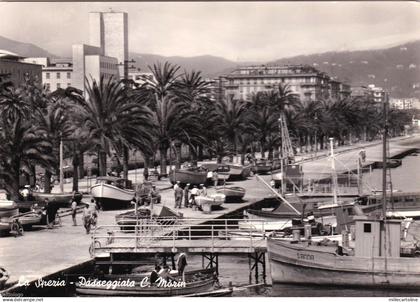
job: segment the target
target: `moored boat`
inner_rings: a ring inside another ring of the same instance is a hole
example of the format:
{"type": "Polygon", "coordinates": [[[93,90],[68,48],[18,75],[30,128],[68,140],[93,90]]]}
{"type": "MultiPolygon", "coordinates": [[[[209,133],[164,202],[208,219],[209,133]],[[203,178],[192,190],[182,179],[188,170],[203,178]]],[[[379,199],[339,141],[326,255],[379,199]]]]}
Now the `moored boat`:
{"type": "Polygon", "coordinates": [[[5,191],[4,190],[0,190],[0,220],[7,219],[12,216],[17,215],[19,210],[15,202],[7,199],[7,195],[5,191]]]}
{"type": "Polygon", "coordinates": [[[91,192],[92,196],[96,201],[104,209],[112,209],[123,208],[129,206],[134,197],[135,192],[132,188],[131,181],[124,179],[113,177],[108,176],[106,177],[97,177],[97,183],[91,187],[91,192]]]}
{"type": "Polygon", "coordinates": [[[35,202],[39,203],[39,204],[44,202],[47,197],[49,201],[50,202],[58,205],[61,207],[67,207],[71,205],[71,200],[73,196],[73,193],[47,193],[37,192],[33,192],[31,193],[35,201],[35,202]]]}
{"type": "Polygon", "coordinates": [[[195,197],[195,201],[197,205],[197,206],[203,209],[207,207],[218,207],[222,205],[225,201],[226,197],[224,194],[217,193],[215,194],[210,194],[206,196],[199,196],[195,197]]]}
{"type": "Polygon", "coordinates": [[[209,291],[213,288],[215,280],[214,273],[214,269],[201,269],[203,270],[185,271],[185,281],[182,281],[177,275],[177,270],[170,274],[176,280],[167,281],[159,279],[155,284],[150,284],[148,275],[144,274],[110,275],[104,275],[101,278],[84,280],[80,278],[76,285],[76,293],[80,295],[95,296],[145,296],[150,297],[173,296],[180,296],[209,291]],[[100,282],[110,283],[115,282],[115,286],[102,286],[96,284],[101,284],[100,282]],[[120,283],[116,282],[120,279],[120,283]],[[126,282],[122,283],[121,280],[126,282]]]}
{"type": "Polygon", "coordinates": [[[245,179],[250,175],[252,167],[251,165],[245,165],[233,164],[229,164],[230,170],[230,178],[228,178],[232,180],[235,179],[245,179]]]}
{"type": "Polygon", "coordinates": [[[400,257],[401,235],[401,222],[397,220],[365,219],[356,220],[355,231],[355,239],[354,244],[347,244],[343,241],[343,247],[311,244],[293,241],[289,242],[269,238],[267,243],[272,279],[276,283],[291,283],[342,286],[363,286],[391,288],[418,288],[420,284],[420,263],[416,257],[400,257]],[[383,243],[385,236],[389,237],[386,244],[383,243]]]}
{"type": "Polygon", "coordinates": [[[260,159],[256,161],[253,167],[253,169],[254,173],[261,174],[265,174],[269,173],[272,169],[272,162],[268,160],[262,159],[260,159]]]}
{"type": "Polygon", "coordinates": [[[172,184],[177,183],[175,182],[180,181],[181,184],[185,184],[189,183],[192,185],[196,185],[205,184],[207,179],[207,171],[204,169],[196,168],[198,169],[187,168],[189,169],[177,169],[170,171],[169,176],[170,181],[172,184]]]}
{"type": "Polygon", "coordinates": [[[242,200],[242,199],[245,195],[246,191],[244,188],[236,186],[231,186],[227,187],[223,186],[223,187],[216,188],[216,192],[222,194],[224,194],[226,197],[226,202],[229,201],[233,201],[242,200]]]}

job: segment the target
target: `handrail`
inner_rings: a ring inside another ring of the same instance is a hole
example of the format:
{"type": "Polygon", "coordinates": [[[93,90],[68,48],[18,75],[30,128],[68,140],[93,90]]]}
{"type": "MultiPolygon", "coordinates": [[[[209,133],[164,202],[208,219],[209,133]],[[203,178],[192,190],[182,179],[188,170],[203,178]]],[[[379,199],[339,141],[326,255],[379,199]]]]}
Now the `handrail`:
{"type": "Polygon", "coordinates": [[[244,247],[254,248],[256,241],[264,241],[266,238],[264,220],[260,219],[214,219],[205,221],[199,224],[195,222],[203,219],[191,218],[173,220],[172,218],[167,220],[145,219],[124,221],[123,225],[118,224],[112,225],[104,225],[98,226],[93,230],[91,252],[94,256],[96,250],[128,249],[138,251],[139,248],[148,247],[162,241],[172,240],[172,249],[176,251],[176,246],[186,241],[203,240],[208,241],[208,248],[213,251],[217,245],[216,243],[222,240],[247,239],[247,243],[244,243],[244,247]],[[246,222],[252,228],[241,229],[237,222],[246,222]],[[252,222],[262,224],[262,229],[258,231],[252,222]],[[121,229],[123,228],[128,228],[131,230],[121,229]],[[171,223],[165,224],[170,221],[171,223]]]}

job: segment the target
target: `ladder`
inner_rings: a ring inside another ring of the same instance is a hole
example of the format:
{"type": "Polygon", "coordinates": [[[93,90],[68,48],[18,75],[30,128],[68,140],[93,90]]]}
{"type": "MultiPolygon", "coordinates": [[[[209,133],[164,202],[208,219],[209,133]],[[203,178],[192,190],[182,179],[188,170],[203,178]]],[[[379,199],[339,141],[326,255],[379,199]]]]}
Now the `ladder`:
{"type": "Polygon", "coordinates": [[[281,157],[282,155],[281,161],[286,160],[286,165],[290,162],[288,161],[293,161],[294,157],[294,154],[292,146],[286,119],[284,112],[281,112],[279,120],[280,124],[281,145],[281,157]]]}

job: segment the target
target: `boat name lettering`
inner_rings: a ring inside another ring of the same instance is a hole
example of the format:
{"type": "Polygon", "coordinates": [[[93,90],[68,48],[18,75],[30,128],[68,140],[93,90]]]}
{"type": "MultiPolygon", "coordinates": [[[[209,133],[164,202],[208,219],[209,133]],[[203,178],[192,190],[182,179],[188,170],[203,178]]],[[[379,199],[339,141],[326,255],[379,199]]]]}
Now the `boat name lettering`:
{"type": "Polygon", "coordinates": [[[120,279],[116,280],[109,280],[89,279],[84,278],[86,277],[79,276],[79,285],[81,286],[96,287],[104,287],[107,289],[115,289],[118,287],[135,287],[135,281],[133,280],[128,279],[124,280],[120,279]]]}
{"type": "Polygon", "coordinates": [[[302,253],[297,253],[297,258],[300,259],[307,260],[311,260],[311,261],[315,260],[314,257],[315,259],[314,255],[310,254],[302,253]]]}

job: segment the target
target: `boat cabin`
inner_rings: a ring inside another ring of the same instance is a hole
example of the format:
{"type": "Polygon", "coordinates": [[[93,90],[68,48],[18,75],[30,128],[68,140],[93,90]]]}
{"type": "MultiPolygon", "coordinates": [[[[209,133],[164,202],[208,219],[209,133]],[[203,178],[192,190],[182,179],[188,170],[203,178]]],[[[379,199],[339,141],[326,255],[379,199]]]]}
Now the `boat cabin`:
{"type": "Polygon", "coordinates": [[[384,257],[385,255],[389,257],[400,257],[401,233],[401,221],[397,220],[369,219],[371,218],[357,218],[355,221],[355,257],[384,257]]]}
{"type": "Polygon", "coordinates": [[[96,181],[97,184],[106,184],[110,185],[115,186],[122,189],[132,189],[132,181],[128,180],[129,179],[124,179],[116,177],[108,176],[104,176],[106,177],[98,177],[96,181]]]}

